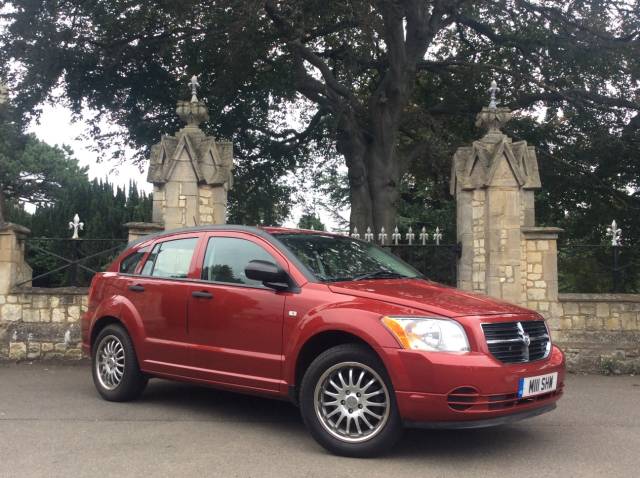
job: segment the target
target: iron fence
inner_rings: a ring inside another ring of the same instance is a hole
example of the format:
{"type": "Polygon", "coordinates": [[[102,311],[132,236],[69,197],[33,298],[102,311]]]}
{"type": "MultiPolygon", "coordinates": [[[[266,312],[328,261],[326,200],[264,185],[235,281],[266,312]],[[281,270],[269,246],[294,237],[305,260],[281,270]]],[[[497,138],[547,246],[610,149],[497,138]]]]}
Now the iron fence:
{"type": "Polygon", "coordinates": [[[382,246],[408,263],[421,272],[430,279],[437,282],[450,285],[455,286],[457,281],[457,262],[461,253],[461,244],[414,244],[410,245],[406,244],[393,244],[382,246]]]}
{"type": "Polygon", "coordinates": [[[558,264],[559,292],[590,293],[640,293],[640,247],[624,245],[566,244],[558,247],[558,264]]]}
{"type": "Polygon", "coordinates": [[[128,240],[122,239],[80,239],[58,238],[44,238],[30,238],[25,240],[26,260],[33,270],[33,278],[15,285],[19,287],[30,283],[34,287],[85,287],[89,285],[94,274],[105,269],[126,246],[128,240]]]}

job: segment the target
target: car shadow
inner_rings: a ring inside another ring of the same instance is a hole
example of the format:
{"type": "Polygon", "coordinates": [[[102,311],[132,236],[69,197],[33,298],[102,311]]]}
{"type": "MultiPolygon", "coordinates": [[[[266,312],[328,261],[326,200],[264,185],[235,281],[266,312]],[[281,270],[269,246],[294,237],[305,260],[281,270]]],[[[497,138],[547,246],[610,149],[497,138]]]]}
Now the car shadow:
{"type": "MultiPolygon", "coordinates": [[[[258,427],[267,432],[285,433],[287,437],[312,442],[304,426],[297,407],[288,402],[198,386],[191,384],[152,379],[139,404],[145,407],[155,407],[177,410],[194,420],[218,422],[234,422],[241,426],[258,427]]],[[[471,454],[480,456],[488,454],[495,454],[497,450],[506,455],[525,451],[532,441],[538,429],[516,424],[497,427],[463,430],[442,430],[406,429],[400,444],[384,457],[406,459],[407,457],[422,458],[438,456],[445,459],[468,458],[471,454]]],[[[318,446],[316,450],[320,453],[328,453],[318,446]]]]}

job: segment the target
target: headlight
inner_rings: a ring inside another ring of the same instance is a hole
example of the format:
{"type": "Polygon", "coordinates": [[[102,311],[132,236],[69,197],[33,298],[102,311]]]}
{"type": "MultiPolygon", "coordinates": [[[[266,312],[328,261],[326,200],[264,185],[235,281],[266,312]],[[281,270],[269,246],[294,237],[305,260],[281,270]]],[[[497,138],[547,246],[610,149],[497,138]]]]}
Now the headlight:
{"type": "Polygon", "coordinates": [[[466,352],[470,351],[467,337],[462,326],[458,323],[452,320],[423,317],[400,317],[388,316],[382,318],[382,321],[405,349],[450,352],[466,352]]]}

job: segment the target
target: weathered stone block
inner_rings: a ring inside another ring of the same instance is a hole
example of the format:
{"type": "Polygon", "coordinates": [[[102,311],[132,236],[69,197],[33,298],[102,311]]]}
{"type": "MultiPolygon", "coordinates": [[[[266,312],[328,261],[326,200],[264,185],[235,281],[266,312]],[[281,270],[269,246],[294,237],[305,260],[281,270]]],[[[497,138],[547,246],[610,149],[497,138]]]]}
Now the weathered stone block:
{"type": "Polygon", "coordinates": [[[597,303],[596,306],[596,316],[605,318],[610,316],[610,311],[609,304],[607,303],[597,303]]]}
{"type": "Polygon", "coordinates": [[[562,305],[564,314],[569,315],[579,314],[579,307],[578,303],[572,302],[562,302],[562,305]]]}
{"type": "Polygon", "coordinates": [[[27,348],[27,358],[30,359],[35,359],[40,358],[41,352],[41,346],[39,342],[29,342],[27,348]]]}
{"type": "Polygon", "coordinates": [[[26,359],[27,355],[27,345],[23,342],[11,342],[9,346],[9,358],[12,360],[22,360],[26,359]]]}
{"type": "Polygon", "coordinates": [[[620,330],[621,328],[621,324],[620,319],[616,318],[609,318],[605,320],[605,328],[608,330],[620,330]]]}
{"type": "Polygon", "coordinates": [[[25,322],[39,322],[40,320],[40,315],[38,310],[36,310],[29,308],[24,308],[22,312],[22,320],[25,322]]]}
{"type": "Polygon", "coordinates": [[[0,320],[9,322],[13,322],[21,320],[22,318],[23,309],[21,305],[17,304],[4,304],[0,309],[0,320]]]}
{"type": "Polygon", "coordinates": [[[70,322],[74,322],[79,320],[80,318],[80,307],[78,306],[70,306],[68,309],[68,321],[70,322]]]}
{"type": "Polygon", "coordinates": [[[61,322],[65,322],[67,317],[66,316],[66,309],[61,307],[59,307],[52,310],[51,322],[55,322],[59,323],[61,322]]]}

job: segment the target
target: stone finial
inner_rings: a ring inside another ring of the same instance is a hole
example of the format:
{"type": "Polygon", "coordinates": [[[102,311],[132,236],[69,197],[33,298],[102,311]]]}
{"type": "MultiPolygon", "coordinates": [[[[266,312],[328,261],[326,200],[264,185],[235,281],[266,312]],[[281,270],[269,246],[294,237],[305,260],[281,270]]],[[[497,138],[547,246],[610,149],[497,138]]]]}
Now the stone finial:
{"type": "Polygon", "coordinates": [[[496,80],[492,80],[490,88],[489,87],[490,99],[489,108],[494,109],[498,108],[497,107],[496,95],[499,91],[500,93],[500,88],[498,88],[496,80]]]}
{"type": "Polygon", "coordinates": [[[487,135],[493,135],[497,134],[501,135],[501,128],[512,119],[512,112],[507,108],[503,107],[499,108],[495,107],[486,107],[476,116],[476,127],[487,130],[487,135]]]}
{"type": "Polygon", "coordinates": [[[209,117],[208,109],[205,103],[201,101],[178,101],[177,104],[176,112],[182,121],[186,123],[188,127],[197,128],[202,123],[208,121],[209,117]]]}
{"type": "Polygon", "coordinates": [[[197,97],[197,90],[200,86],[200,85],[198,81],[197,75],[193,75],[189,83],[189,86],[191,90],[192,95],[191,102],[195,103],[199,101],[197,97]]]}

